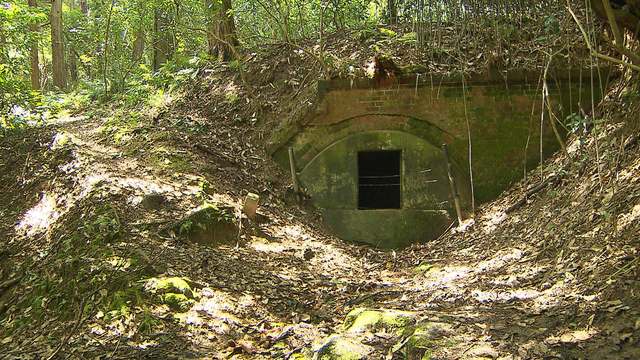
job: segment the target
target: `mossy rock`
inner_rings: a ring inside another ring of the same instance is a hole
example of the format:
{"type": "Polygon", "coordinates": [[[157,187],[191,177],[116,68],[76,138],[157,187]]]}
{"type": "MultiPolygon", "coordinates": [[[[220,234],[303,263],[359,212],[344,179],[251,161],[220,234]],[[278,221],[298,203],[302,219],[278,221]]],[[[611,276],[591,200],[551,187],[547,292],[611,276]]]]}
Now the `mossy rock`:
{"type": "Polygon", "coordinates": [[[184,312],[188,311],[195,302],[194,300],[188,298],[184,294],[174,293],[167,293],[161,296],[162,302],[163,303],[169,306],[172,310],[177,311],[184,312]]]}
{"type": "Polygon", "coordinates": [[[180,294],[184,296],[189,299],[193,299],[194,295],[191,287],[185,279],[178,277],[169,277],[167,278],[152,278],[148,280],[145,285],[145,290],[153,292],[159,294],[170,294],[168,293],[180,294]]]}
{"type": "Polygon", "coordinates": [[[205,204],[190,213],[186,218],[179,223],[175,225],[173,229],[176,234],[187,237],[190,241],[195,242],[200,244],[211,245],[230,243],[237,241],[238,228],[233,221],[233,213],[227,209],[221,208],[213,204],[205,204]]]}
{"type": "Polygon", "coordinates": [[[348,333],[360,333],[368,331],[372,332],[383,331],[401,333],[414,330],[412,327],[416,322],[414,313],[404,311],[384,309],[380,310],[374,310],[362,308],[356,308],[347,315],[344,323],[344,327],[348,333]]]}
{"type": "Polygon", "coordinates": [[[330,337],[315,351],[316,355],[313,359],[324,360],[360,360],[367,359],[372,350],[369,346],[364,345],[357,341],[341,335],[334,335],[330,337]]]}
{"type": "Polygon", "coordinates": [[[454,345],[455,343],[451,338],[451,334],[453,330],[450,324],[438,322],[429,322],[416,325],[413,333],[409,338],[404,345],[407,348],[405,353],[409,359],[418,359],[429,360],[436,349],[448,348],[454,345]]]}
{"type": "Polygon", "coordinates": [[[426,263],[421,263],[421,264],[414,268],[414,273],[421,274],[427,273],[429,271],[434,267],[432,264],[426,263]]]}
{"type": "Polygon", "coordinates": [[[452,326],[446,323],[436,322],[430,322],[426,323],[423,323],[416,326],[414,331],[407,343],[409,347],[426,349],[433,346],[434,342],[450,335],[452,331],[452,326]]]}

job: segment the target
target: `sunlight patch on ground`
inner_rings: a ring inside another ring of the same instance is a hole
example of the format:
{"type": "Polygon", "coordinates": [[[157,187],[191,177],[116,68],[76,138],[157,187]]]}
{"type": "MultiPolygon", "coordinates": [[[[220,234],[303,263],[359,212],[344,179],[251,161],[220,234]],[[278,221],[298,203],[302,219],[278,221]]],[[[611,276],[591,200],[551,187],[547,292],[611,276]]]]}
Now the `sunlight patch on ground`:
{"type": "Polygon", "coordinates": [[[506,219],[507,219],[507,215],[504,211],[494,208],[482,217],[483,229],[483,233],[489,234],[495,230],[498,226],[500,224],[506,219]]]}
{"type": "Polygon", "coordinates": [[[67,124],[71,123],[76,122],[84,121],[88,119],[86,116],[82,115],[76,116],[72,116],[67,113],[68,114],[63,114],[51,120],[51,123],[58,125],[67,124]]]}
{"type": "Polygon", "coordinates": [[[280,240],[282,245],[285,249],[297,249],[308,248],[314,252],[314,257],[308,261],[315,266],[321,267],[328,271],[338,268],[349,269],[363,268],[361,261],[347,254],[341,249],[331,244],[320,242],[302,226],[298,225],[285,225],[283,226],[276,226],[272,227],[272,235],[280,240]]]}
{"type": "Polygon", "coordinates": [[[416,284],[413,288],[414,291],[434,290],[443,288],[447,288],[450,294],[456,293],[455,289],[460,289],[464,287],[463,280],[473,272],[469,267],[463,266],[449,266],[442,268],[435,266],[422,275],[418,275],[423,279],[418,280],[416,284]]]}
{"type": "Polygon", "coordinates": [[[293,244],[284,244],[281,242],[274,241],[270,241],[266,239],[261,237],[251,236],[251,241],[246,245],[251,248],[257,251],[262,252],[280,253],[284,252],[288,250],[296,250],[300,248],[300,247],[293,244]]]}
{"type": "Polygon", "coordinates": [[[475,224],[475,220],[472,218],[464,220],[459,226],[458,226],[452,229],[451,231],[453,234],[458,233],[463,233],[467,231],[469,229],[475,224]]]}
{"type": "Polygon", "coordinates": [[[559,335],[551,336],[546,339],[545,342],[550,344],[567,343],[577,343],[582,342],[588,340],[598,333],[598,331],[592,328],[588,329],[583,329],[579,330],[567,331],[559,335]]]}
{"type": "Polygon", "coordinates": [[[617,230],[619,231],[623,231],[626,227],[635,222],[637,222],[640,217],[640,204],[636,204],[630,212],[625,214],[620,215],[619,219],[617,223],[617,230]]]}
{"type": "Polygon", "coordinates": [[[492,291],[474,290],[472,293],[472,297],[476,300],[482,303],[493,302],[506,302],[514,300],[525,300],[534,299],[540,296],[540,292],[536,290],[532,289],[520,289],[516,290],[510,290],[506,291],[502,290],[490,290],[492,291]]]}
{"type": "Polygon", "coordinates": [[[531,279],[535,277],[545,271],[545,267],[539,266],[534,266],[528,267],[519,268],[517,272],[504,275],[499,275],[494,277],[490,282],[491,284],[499,286],[511,286],[509,287],[517,286],[521,281],[531,279]]]}
{"type": "Polygon", "coordinates": [[[491,259],[480,262],[476,267],[479,272],[491,271],[496,270],[511,262],[516,261],[522,259],[523,255],[523,251],[519,249],[515,248],[513,249],[506,249],[499,252],[491,259]]]}
{"type": "Polygon", "coordinates": [[[32,236],[48,229],[48,228],[60,215],[60,210],[58,209],[55,197],[48,193],[42,193],[40,201],[32,208],[26,212],[22,219],[18,224],[17,229],[25,232],[26,236],[32,236]]]}
{"type": "Polygon", "coordinates": [[[278,226],[274,228],[274,236],[295,240],[302,240],[302,241],[311,239],[313,237],[307,233],[303,227],[299,225],[287,225],[283,226],[278,226]]]}
{"type": "Polygon", "coordinates": [[[235,333],[236,330],[244,325],[243,320],[237,316],[248,311],[255,312],[256,304],[251,296],[244,295],[238,299],[225,292],[208,288],[204,288],[199,291],[200,298],[188,311],[180,313],[172,313],[173,317],[184,327],[183,330],[187,338],[195,344],[203,345],[220,336],[235,333]]]}

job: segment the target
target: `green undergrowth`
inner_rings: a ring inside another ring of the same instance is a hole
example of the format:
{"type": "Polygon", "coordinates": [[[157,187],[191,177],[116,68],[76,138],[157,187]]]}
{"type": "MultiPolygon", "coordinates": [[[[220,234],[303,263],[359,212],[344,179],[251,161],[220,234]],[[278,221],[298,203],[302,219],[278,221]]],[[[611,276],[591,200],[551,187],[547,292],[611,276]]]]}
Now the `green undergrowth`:
{"type": "Polygon", "coordinates": [[[131,308],[142,302],[142,288],[135,285],[135,281],[142,277],[149,268],[145,258],[138,253],[123,250],[119,243],[126,238],[118,209],[107,202],[99,205],[81,204],[78,208],[83,214],[72,211],[59,220],[51,236],[54,241],[50,244],[43,244],[37,256],[26,258],[20,267],[20,272],[24,274],[21,285],[13,296],[17,301],[9,307],[0,321],[0,325],[10,335],[16,336],[46,320],[55,318],[59,321],[71,321],[81,316],[86,318],[101,310],[109,320],[128,315],[131,308]]]}
{"type": "Polygon", "coordinates": [[[193,170],[193,164],[188,157],[187,154],[180,154],[175,149],[160,145],[153,148],[150,153],[149,161],[153,167],[162,169],[171,170],[178,172],[189,172],[193,170]]]}
{"type": "Polygon", "coordinates": [[[160,278],[151,278],[146,281],[144,287],[145,291],[150,294],[155,295],[154,299],[161,304],[167,305],[171,310],[181,312],[187,311],[195,302],[196,294],[186,279],[178,277],[162,277],[160,278]]]}
{"type": "Polygon", "coordinates": [[[102,199],[77,205],[77,212],[71,212],[58,219],[51,236],[55,241],[48,245],[43,245],[40,254],[21,263],[20,270],[25,275],[20,285],[11,296],[16,300],[0,318],[0,324],[6,337],[18,339],[33,331],[45,331],[50,339],[60,339],[59,333],[67,330],[63,326],[41,329],[42,324],[54,321],[58,324],[71,323],[81,318],[91,323],[91,327],[101,327],[107,330],[115,324],[131,328],[143,335],[155,332],[161,322],[154,310],[163,306],[166,312],[175,313],[188,311],[198,298],[198,294],[187,278],[158,276],[159,267],[151,263],[147,254],[142,249],[133,249],[126,243],[130,236],[126,224],[120,220],[125,214],[109,200],[102,199]]]}
{"type": "MultiPolygon", "coordinates": [[[[204,204],[191,212],[183,219],[174,225],[170,231],[193,242],[209,245],[214,245],[231,242],[237,240],[237,225],[235,224],[234,215],[230,209],[225,208],[213,203],[204,202],[204,204]]],[[[206,183],[203,183],[203,194],[205,191],[206,183]]]]}
{"type": "Polygon", "coordinates": [[[144,131],[141,127],[142,114],[134,110],[124,109],[113,112],[115,113],[112,116],[108,117],[100,129],[100,132],[105,136],[117,144],[123,144],[128,142],[133,139],[134,135],[144,131]]]}

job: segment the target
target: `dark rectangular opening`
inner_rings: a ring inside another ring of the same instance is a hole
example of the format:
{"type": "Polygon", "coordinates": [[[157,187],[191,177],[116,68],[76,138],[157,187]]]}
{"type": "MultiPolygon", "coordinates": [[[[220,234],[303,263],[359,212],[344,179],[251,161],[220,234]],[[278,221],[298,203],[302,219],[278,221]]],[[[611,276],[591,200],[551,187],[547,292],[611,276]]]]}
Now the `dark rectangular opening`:
{"type": "Polygon", "coordinates": [[[397,209],[401,208],[401,151],[366,151],[358,153],[358,208],[363,210],[372,209],[397,209]]]}

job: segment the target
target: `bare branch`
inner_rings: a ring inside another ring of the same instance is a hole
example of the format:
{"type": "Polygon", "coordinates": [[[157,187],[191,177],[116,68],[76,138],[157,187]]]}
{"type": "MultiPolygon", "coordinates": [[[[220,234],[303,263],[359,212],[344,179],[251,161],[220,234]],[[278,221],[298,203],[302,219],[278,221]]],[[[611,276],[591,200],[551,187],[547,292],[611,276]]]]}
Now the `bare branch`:
{"type": "MultiPolygon", "coordinates": [[[[591,54],[592,55],[603,60],[625,66],[635,71],[640,71],[640,66],[606,55],[600,53],[595,50],[592,45],[585,30],[570,6],[569,0],[567,0],[567,9],[572,16],[583,36],[585,42],[591,54]]],[[[616,47],[616,50],[620,51],[621,50],[616,47]]]]}

